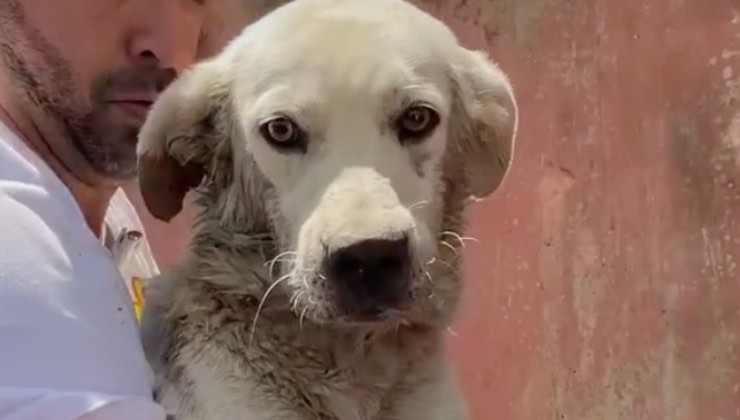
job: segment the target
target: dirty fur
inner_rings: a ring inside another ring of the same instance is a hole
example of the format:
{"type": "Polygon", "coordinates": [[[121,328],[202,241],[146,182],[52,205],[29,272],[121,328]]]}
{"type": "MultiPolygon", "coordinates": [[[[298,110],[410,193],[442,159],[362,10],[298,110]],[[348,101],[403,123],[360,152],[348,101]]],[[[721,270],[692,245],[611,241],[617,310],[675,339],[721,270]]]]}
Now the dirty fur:
{"type": "Polygon", "coordinates": [[[178,266],[149,281],[141,335],[156,378],[156,399],[179,420],[232,419],[268,420],[299,419],[334,420],[466,420],[468,412],[444,350],[443,335],[454,314],[461,289],[458,261],[465,243],[463,213],[471,197],[487,197],[499,187],[511,163],[517,120],[514,96],[506,77],[484,54],[464,49],[442,23],[402,0],[294,0],[244,30],[219,56],[195,66],[169,87],[155,105],[141,131],[139,149],[140,185],[147,208],[157,217],[167,221],[181,210],[186,193],[193,193],[199,211],[187,258],[178,266]],[[328,256],[366,239],[400,237],[408,238],[410,256],[406,290],[398,305],[388,307],[372,319],[360,318],[342,309],[335,279],[325,269],[328,256]],[[438,112],[440,124],[423,139],[402,145],[392,124],[410,105],[421,101],[438,112]],[[270,115],[290,115],[306,133],[305,150],[279,150],[267,144],[258,128],[270,115]]]}

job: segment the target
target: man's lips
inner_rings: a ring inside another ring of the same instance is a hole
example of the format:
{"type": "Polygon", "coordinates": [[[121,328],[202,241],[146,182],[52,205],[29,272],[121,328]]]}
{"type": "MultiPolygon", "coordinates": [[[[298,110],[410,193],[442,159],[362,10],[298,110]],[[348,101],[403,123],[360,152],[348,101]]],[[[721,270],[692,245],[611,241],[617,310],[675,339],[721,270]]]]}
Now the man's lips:
{"type": "Polygon", "coordinates": [[[127,104],[139,106],[144,106],[149,107],[153,104],[157,97],[151,96],[130,96],[128,97],[120,97],[114,98],[108,101],[108,102],[116,104],[122,103],[123,104],[127,104]]]}
{"type": "Polygon", "coordinates": [[[108,102],[111,104],[138,118],[145,118],[154,101],[147,99],[126,99],[122,100],[115,100],[108,102]]]}
{"type": "Polygon", "coordinates": [[[117,95],[111,96],[108,101],[109,103],[118,104],[131,107],[141,107],[150,108],[157,98],[157,94],[150,92],[130,92],[128,93],[120,93],[117,95]]]}

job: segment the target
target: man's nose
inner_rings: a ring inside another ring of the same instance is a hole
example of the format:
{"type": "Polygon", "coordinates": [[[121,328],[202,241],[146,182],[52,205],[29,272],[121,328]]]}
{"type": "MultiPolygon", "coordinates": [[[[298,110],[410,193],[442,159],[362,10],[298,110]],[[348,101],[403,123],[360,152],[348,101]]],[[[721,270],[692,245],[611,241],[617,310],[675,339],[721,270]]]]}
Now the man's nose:
{"type": "Polygon", "coordinates": [[[140,13],[141,19],[130,40],[128,53],[130,59],[138,65],[150,67],[169,68],[175,70],[178,74],[196,61],[204,22],[203,10],[190,2],[181,0],[159,0],[146,2],[147,10],[140,13]]]}

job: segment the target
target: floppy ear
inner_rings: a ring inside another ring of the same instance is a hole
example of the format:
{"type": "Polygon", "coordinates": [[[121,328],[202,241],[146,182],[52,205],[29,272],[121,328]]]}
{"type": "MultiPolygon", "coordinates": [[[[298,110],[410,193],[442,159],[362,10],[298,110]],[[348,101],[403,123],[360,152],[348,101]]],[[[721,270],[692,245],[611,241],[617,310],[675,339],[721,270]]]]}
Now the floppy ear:
{"type": "Polygon", "coordinates": [[[517,126],[518,112],[512,89],[505,74],[483,52],[467,50],[461,47],[459,58],[454,64],[452,77],[454,101],[450,123],[450,143],[457,167],[463,171],[468,188],[468,193],[474,197],[484,198],[492,194],[501,184],[510,167],[513,155],[513,149],[517,126]]]}
{"type": "Polygon", "coordinates": [[[218,62],[208,61],[197,65],[183,74],[164,91],[152,108],[139,134],[138,152],[139,185],[145,203],[152,216],[167,222],[181,211],[184,197],[188,191],[200,185],[204,178],[211,170],[220,144],[226,139],[219,115],[226,106],[227,90],[218,62]]]}

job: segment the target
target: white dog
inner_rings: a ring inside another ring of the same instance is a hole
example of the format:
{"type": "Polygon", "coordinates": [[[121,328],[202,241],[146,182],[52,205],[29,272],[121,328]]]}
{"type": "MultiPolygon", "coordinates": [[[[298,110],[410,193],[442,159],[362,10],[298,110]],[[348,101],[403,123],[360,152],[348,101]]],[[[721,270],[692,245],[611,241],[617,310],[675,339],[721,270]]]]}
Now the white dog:
{"type": "Polygon", "coordinates": [[[501,184],[510,164],[517,120],[515,101],[506,76],[481,53],[464,49],[444,24],[402,0],[294,0],[246,28],[220,55],[193,68],[169,87],[154,106],[140,136],[140,186],[152,214],[167,221],[180,211],[185,193],[194,189],[200,211],[188,258],[179,267],[151,281],[143,323],[143,340],[157,379],[157,398],[179,420],[358,420],[465,420],[467,409],[444,351],[444,333],[453,316],[461,287],[456,258],[462,243],[462,213],[470,197],[487,197],[501,184]]]}

